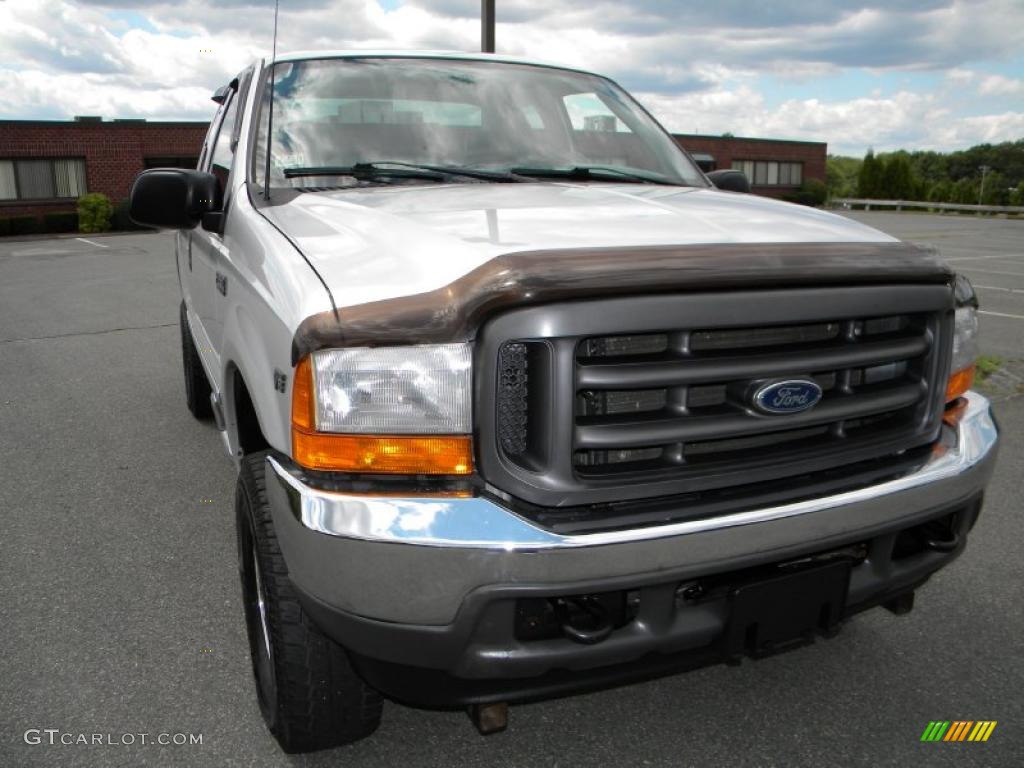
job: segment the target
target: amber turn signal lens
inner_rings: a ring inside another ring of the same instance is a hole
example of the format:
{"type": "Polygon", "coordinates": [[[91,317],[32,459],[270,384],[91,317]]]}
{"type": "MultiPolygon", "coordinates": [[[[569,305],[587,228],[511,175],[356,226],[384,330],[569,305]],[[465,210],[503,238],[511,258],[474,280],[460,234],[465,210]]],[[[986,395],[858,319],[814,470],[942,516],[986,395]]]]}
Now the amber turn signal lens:
{"type": "Polygon", "coordinates": [[[309,433],[293,427],[293,456],[296,462],[309,469],[331,471],[400,474],[431,474],[464,475],[473,472],[471,438],[467,436],[388,436],[309,433]]]}
{"type": "Polygon", "coordinates": [[[292,400],[292,436],[293,458],[300,465],[313,470],[397,474],[467,475],[473,471],[472,444],[470,436],[396,436],[340,434],[316,432],[312,368],[307,356],[296,366],[292,400]]]}
{"type": "Polygon", "coordinates": [[[315,419],[312,372],[310,359],[307,355],[298,364],[295,371],[293,386],[291,419],[293,427],[310,432],[315,430],[315,419]]]}
{"type": "Polygon", "coordinates": [[[955,400],[967,392],[973,384],[975,373],[975,366],[971,365],[951,374],[948,381],[945,401],[949,403],[955,400]]]}

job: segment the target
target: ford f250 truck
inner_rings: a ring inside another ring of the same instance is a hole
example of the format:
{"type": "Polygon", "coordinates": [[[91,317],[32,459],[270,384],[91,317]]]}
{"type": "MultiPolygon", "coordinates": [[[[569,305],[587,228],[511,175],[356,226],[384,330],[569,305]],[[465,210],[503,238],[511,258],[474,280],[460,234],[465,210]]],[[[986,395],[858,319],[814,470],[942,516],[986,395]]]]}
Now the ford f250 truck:
{"type": "Polygon", "coordinates": [[[715,662],[762,656],[835,632],[850,615],[877,605],[906,613],[919,586],[962,553],[993,467],[998,439],[988,400],[971,389],[977,346],[976,300],[970,285],[928,251],[830,213],[744,194],[745,177],[732,170],[704,175],[658,123],[616,83],[592,73],[487,55],[343,52],[290,55],[256,63],[222,88],[197,170],[149,169],[133,185],[130,214],[139,223],[176,230],[182,352],[188,409],[198,418],[213,417],[238,470],[236,513],[244,610],[260,709],[284,751],[315,750],[360,739],[377,728],[384,696],[421,706],[466,707],[482,733],[504,728],[508,703],[636,680],[715,662]]]}

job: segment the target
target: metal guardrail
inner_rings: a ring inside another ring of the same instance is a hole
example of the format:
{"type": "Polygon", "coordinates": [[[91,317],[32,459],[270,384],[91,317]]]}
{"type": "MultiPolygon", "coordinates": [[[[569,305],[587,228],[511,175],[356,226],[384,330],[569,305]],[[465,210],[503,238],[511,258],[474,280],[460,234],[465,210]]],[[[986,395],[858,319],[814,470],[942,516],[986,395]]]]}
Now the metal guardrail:
{"type": "Polygon", "coordinates": [[[865,211],[873,208],[894,208],[899,211],[904,208],[962,212],[985,213],[1024,214],[1024,206],[1002,206],[946,203],[917,201],[890,200],[858,199],[841,198],[831,200],[832,207],[850,208],[854,206],[863,206],[865,211]]]}

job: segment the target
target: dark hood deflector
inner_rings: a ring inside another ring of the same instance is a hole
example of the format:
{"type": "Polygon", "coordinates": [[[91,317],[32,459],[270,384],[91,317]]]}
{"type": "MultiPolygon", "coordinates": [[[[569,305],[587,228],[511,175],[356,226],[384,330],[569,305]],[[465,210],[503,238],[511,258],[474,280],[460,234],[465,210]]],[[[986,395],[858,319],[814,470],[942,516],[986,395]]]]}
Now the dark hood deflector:
{"type": "Polygon", "coordinates": [[[384,346],[471,341],[478,327],[494,312],[513,307],[600,296],[753,288],[950,282],[954,273],[930,250],[902,242],[858,243],[702,244],[698,245],[600,248],[522,252],[497,257],[455,281],[434,291],[346,307],[309,316],[299,325],[292,343],[292,365],[314,350],[329,347],[384,346]]]}

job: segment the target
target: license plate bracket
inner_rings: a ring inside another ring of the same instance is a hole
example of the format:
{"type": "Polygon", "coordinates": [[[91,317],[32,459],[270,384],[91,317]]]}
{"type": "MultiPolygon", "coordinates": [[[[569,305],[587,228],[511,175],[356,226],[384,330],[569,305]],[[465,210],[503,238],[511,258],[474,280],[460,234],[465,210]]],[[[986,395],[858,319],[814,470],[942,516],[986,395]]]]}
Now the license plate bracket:
{"type": "Polygon", "coordinates": [[[843,614],[850,580],[851,563],[846,559],[735,586],[729,593],[730,613],[723,639],[723,650],[727,657],[735,659],[745,655],[760,657],[813,641],[815,634],[831,635],[836,632],[843,614]]]}

